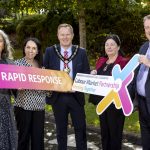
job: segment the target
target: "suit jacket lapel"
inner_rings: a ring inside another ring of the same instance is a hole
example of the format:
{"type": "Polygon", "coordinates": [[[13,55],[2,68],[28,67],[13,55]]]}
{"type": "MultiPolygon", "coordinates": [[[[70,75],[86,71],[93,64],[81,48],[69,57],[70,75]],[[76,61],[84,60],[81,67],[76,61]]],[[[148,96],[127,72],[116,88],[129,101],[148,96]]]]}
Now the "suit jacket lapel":
{"type": "MultiPolygon", "coordinates": [[[[74,59],[73,57],[72,64],[72,68],[73,66],[72,70],[73,68],[73,80],[75,78],[76,70],[77,59],[76,55],[74,59]]],[[[73,54],[76,48],[73,44],[72,47],[72,54],[73,54]]]]}
{"type": "MultiPolygon", "coordinates": [[[[56,65],[56,69],[59,70],[60,70],[60,61],[61,61],[59,57],[56,52],[55,52],[57,56],[55,59],[56,64],[55,62],[56,65]]],[[[57,45],[57,48],[60,53],[61,49],[60,51],[60,45],[57,45]]]]}
{"type": "MultiPolygon", "coordinates": [[[[143,48],[141,52],[141,54],[146,55],[149,45],[149,42],[147,42],[143,48]]],[[[150,78],[150,67],[149,69],[148,75],[147,78],[147,82],[150,78]]]]}
{"type": "Polygon", "coordinates": [[[149,42],[146,42],[146,43],[140,51],[140,55],[141,54],[145,55],[147,51],[149,46],[149,42]]]}

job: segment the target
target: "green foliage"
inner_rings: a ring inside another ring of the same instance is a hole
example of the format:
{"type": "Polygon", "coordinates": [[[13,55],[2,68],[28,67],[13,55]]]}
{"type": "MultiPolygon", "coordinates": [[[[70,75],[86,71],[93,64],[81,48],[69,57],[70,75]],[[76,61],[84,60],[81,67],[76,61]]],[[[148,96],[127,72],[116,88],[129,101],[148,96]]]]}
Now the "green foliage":
{"type": "MultiPolygon", "coordinates": [[[[85,0],[84,1],[80,0],[65,0],[61,1],[55,0],[51,1],[47,0],[35,1],[29,0],[27,3],[23,0],[15,1],[17,0],[6,0],[7,4],[10,8],[10,12],[16,12],[13,14],[17,19],[17,15],[20,14],[24,15],[36,12],[39,13],[43,13],[46,15],[34,15],[23,17],[18,25],[16,24],[13,23],[4,29],[9,31],[12,29],[14,30],[17,25],[17,41],[20,45],[26,37],[30,36],[34,36],[40,39],[42,43],[43,49],[46,47],[58,42],[57,39],[57,26],[61,23],[69,23],[73,26],[75,34],[74,41],[75,44],[79,44],[79,29],[78,24],[79,10],[84,9],[85,11],[86,26],[87,38],[87,48],[90,59],[96,60],[100,55],[104,53],[103,42],[107,34],[112,33],[118,34],[120,36],[122,43],[122,48],[128,56],[130,56],[137,52],[140,46],[145,39],[143,29],[142,17],[149,13],[150,9],[147,4],[144,8],[141,4],[141,0],[132,1],[124,0],[113,1],[109,0],[101,1],[97,0],[93,1],[85,0]],[[32,1],[34,5],[30,5],[32,1]]],[[[148,2],[147,0],[143,1],[148,2]]]]}
{"type": "Polygon", "coordinates": [[[15,49],[14,52],[13,57],[14,55],[14,60],[19,59],[23,57],[23,53],[22,49],[15,49]]]}
{"type": "Polygon", "coordinates": [[[96,9],[87,8],[86,11],[87,32],[87,46],[89,51],[88,53],[95,59],[100,55],[104,53],[104,42],[103,44],[106,35],[110,33],[118,34],[122,42],[122,46],[121,47],[125,53],[129,56],[133,55],[133,54],[138,52],[140,46],[143,42],[145,40],[144,36],[143,25],[142,19],[144,15],[148,14],[142,7],[136,4],[132,5],[127,5],[127,6],[119,4],[114,3],[110,7],[109,3],[106,8],[106,5],[100,7],[99,9],[97,6],[92,6],[96,9]],[[145,14],[141,13],[145,11],[145,14]]]}
{"type": "Polygon", "coordinates": [[[87,123],[90,125],[97,126],[99,126],[99,118],[97,114],[96,113],[96,108],[93,104],[89,103],[88,104],[88,99],[89,95],[87,94],[85,94],[86,102],[85,108],[86,116],[87,123]]]}
{"type": "Polygon", "coordinates": [[[32,16],[28,16],[23,18],[22,19],[18,25],[16,29],[17,37],[17,41],[18,43],[22,43],[23,42],[25,38],[30,37],[36,37],[40,39],[41,41],[42,39],[42,37],[44,33],[43,26],[44,28],[44,23],[46,16],[44,15],[30,15],[32,16]]]}
{"type": "Polygon", "coordinates": [[[46,113],[47,112],[51,112],[52,110],[52,109],[51,105],[47,105],[46,103],[45,108],[46,113]]]}
{"type": "MultiPolygon", "coordinates": [[[[26,37],[36,37],[41,41],[43,49],[44,49],[48,46],[50,46],[58,42],[57,37],[57,28],[60,23],[70,23],[75,29],[75,33],[78,26],[78,25],[75,20],[73,14],[68,10],[52,10],[46,15],[32,15],[22,18],[16,29],[17,37],[17,41],[18,43],[22,43],[26,37]]],[[[78,33],[76,33],[75,36],[75,43],[78,43],[78,33]]]]}
{"type": "Polygon", "coordinates": [[[18,23],[18,22],[11,19],[6,18],[1,20],[2,22],[1,26],[0,27],[0,28],[6,32],[8,34],[16,33],[16,27],[18,23]]]}
{"type": "Polygon", "coordinates": [[[48,45],[52,45],[58,42],[57,37],[57,28],[59,24],[64,23],[68,23],[72,25],[75,30],[75,34],[74,41],[75,43],[78,42],[78,34],[79,36],[78,31],[76,34],[76,29],[78,29],[78,25],[74,17],[72,12],[70,10],[66,9],[56,9],[49,11],[49,13],[47,15],[47,17],[45,21],[46,23],[45,25],[47,29],[49,34],[50,34],[49,39],[48,45]]]}
{"type": "Polygon", "coordinates": [[[140,131],[140,127],[138,117],[138,112],[136,112],[132,113],[129,117],[126,117],[125,122],[124,129],[127,131],[136,132],[134,133],[139,133],[140,131]]]}

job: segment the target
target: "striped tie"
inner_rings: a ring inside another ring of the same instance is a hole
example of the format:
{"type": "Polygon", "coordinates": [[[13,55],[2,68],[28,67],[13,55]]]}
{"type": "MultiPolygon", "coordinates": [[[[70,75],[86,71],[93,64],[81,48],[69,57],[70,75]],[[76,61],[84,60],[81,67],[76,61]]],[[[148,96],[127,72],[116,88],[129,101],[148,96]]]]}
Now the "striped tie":
{"type": "MultiPolygon", "coordinates": [[[[64,51],[64,59],[67,60],[68,58],[68,51],[64,51]]],[[[65,63],[64,61],[64,68],[68,67],[68,63],[65,63]]]]}

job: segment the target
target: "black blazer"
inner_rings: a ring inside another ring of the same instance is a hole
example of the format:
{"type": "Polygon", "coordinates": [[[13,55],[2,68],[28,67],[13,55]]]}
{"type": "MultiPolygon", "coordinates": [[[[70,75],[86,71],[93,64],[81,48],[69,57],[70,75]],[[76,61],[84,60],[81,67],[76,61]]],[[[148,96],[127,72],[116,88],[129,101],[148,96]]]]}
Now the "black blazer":
{"type": "MultiPolygon", "coordinates": [[[[82,73],[89,74],[90,72],[89,62],[88,61],[85,49],[81,48],[78,48],[78,51],[76,55],[73,59],[72,61],[73,67],[73,81],[77,73],[82,73]]],[[[53,46],[46,48],[46,51],[44,57],[44,67],[47,69],[56,70],[60,70],[60,59],[57,54],[54,48],[54,46],[53,46]]],[[[50,97],[46,97],[46,102],[51,105],[55,103],[60,93],[58,92],[52,92],[52,96],[50,97]]],[[[85,103],[84,93],[76,92],[74,93],[73,93],[77,100],[81,105],[84,105],[85,103]]],[[[74,52],[75,48],[75,46],[72,46],[72,53],[74,52]]],[[[60,52],[60,47],[58,44],[58,49],[60,52]]]]}
{"type": "MultiPolygon", "coordinates": [[[[140,98],[137,93],[136,88],[136,80],[137,76],[140,66],[140,64],[136,70],[135,69],[135,74],[133,82],[131,83],[132,87],[132,89],[130,88],[129,90],[131,94],[130,94],[133,100],[135,98],[138,102],[140,99],[140,98]]],[[[147,79],[145,85],[146,102],[149,113],[150,113],[150,68],[148,74],[147,79]]],[[[141,47],[139,51],[139,54],[145,55],[147,51],[149,46],[149,42],[148,41],[144,43],[141,47]]]]}

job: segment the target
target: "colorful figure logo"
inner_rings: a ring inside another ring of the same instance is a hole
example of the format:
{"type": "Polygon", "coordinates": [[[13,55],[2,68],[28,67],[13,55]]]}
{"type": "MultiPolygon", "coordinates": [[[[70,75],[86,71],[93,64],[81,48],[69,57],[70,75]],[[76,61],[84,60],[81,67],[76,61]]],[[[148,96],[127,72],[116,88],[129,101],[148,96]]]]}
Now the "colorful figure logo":
{"type": "Polygon", "coordinates": [[[96,111],[98,115],[102,114],[109,106],[112,103],[112,101],[117,109],[121,109],[121,107],[125,116],[129,116],[132,112],[133,110],[133,106],[129,93],[127,89],[127,87],[132,80],[134,76],[133,70],[134,71],[136,69],[139,64],[138,58],[139,60],[139,54],[135,54],[125,67],[124,67],[122,71],[119,65],[115,65],[112,71],[112,75],[115,80],[121,80],[122,84],[122,85],[118,91],[117,91],[113,89],[109,92],[109,94],[104,97],[99,103],[97,106],[96,111]]]}

